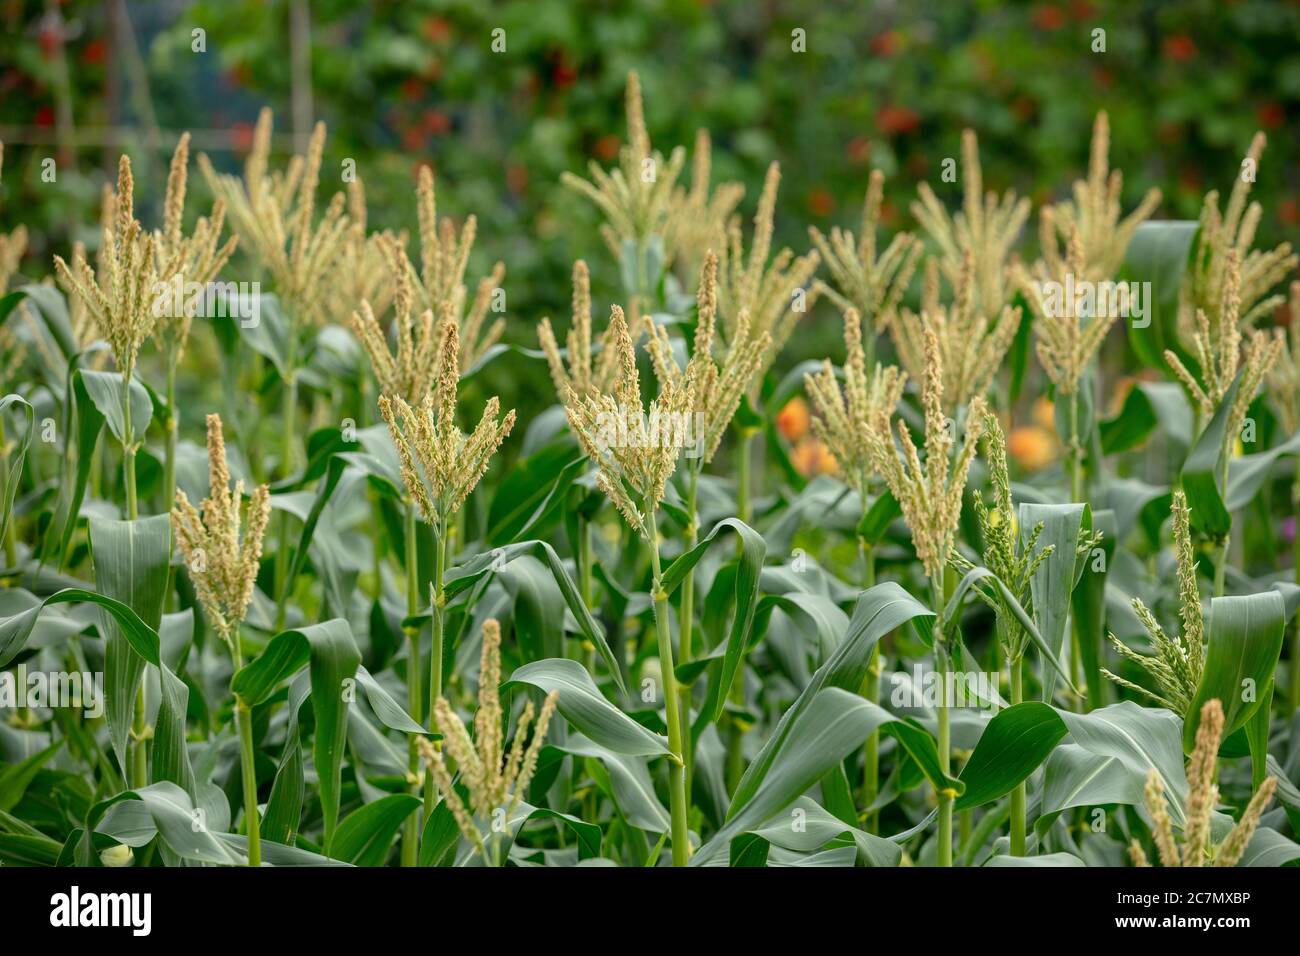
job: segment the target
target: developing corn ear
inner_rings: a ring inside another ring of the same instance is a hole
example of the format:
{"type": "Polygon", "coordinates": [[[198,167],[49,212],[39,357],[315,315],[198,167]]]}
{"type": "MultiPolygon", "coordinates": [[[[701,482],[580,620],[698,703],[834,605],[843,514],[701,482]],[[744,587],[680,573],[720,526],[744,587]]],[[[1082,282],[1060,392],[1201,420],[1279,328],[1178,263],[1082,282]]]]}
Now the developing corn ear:
{"type": "MultiPolygon", "coordinates": [[[[1277,194],[1288,143],[1224,158],[1204,145],[1204,179],[1238,181],[1184,222],[1152,183],[1184,193],[1195,172],[1136,150],[1146,113],[1054,110],[1028,139],[1003,127],[1029,100],[975,132],[875,104],[852,131],[833,95],[788,138],[784,117],[745,91],[721,97],[683,64],[631,71],[621,12],[589,18],[601,57],[547,39],[550,17],[474,47],[463,13],[449,6],[405,53],[363,43],[353,66],[429,61],[363,122],[322,95],[333,68],[327,5],[289,4],[315,78],[304,85],[301,43],[286,58],[294,121],[278,138],[264,109],[244,142],[221,121],[137,137],[105,178],[85,151],[93,133],[56,112],[57,181],[40,179],[45,150],[19,129],[4,152],[0,269],[0,871],[15,865],[500,867],[1246,865],[1300,861],[1288,760],[1300,697],[1300,645],[1286,638],[1299,580],[1291,539],[1300,490],[1300,288],[1277,194]],[[1067,172],[1051,183],[1007,158],[1051,153],[1067,172]],[[482,151],[504,129],[519,145],[503,165],[482,151]],[[505,120],[523,108],[546,113],[533,135],[505,120]],[[466,49],[478,57],[473,102],[464,101],[466,49]],[[828,128],[837,145],[814,157],[806,145],[828,128]],[[850,166],[865,196],[837,184],[850,166]]],[[[790,88],[817,83],[838,42],[819,24],[781,74],[790,88]]],[[[922,40],[901,9],[876,58],[922,40]]],[[[768,10],[742,18],[763,58],[768,10]]],[[[1008,59],[987,66],[990,91],[1005,84],[1008,59]]],[[[1217,142],[1220,117],[1195,129],[1217,142]]]]}

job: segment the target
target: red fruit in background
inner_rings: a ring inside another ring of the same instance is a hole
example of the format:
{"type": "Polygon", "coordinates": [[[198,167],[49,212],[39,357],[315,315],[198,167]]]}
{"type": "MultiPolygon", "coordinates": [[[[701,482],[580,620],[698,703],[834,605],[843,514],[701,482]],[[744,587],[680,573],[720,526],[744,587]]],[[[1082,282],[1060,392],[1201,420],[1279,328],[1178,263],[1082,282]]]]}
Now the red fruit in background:
{"type": "Polygon", "coordinates": [[[1286,198],[1280,201],[1278,208],[1280,220],[1285,224],[1291,226],[1300,224],[1300,204],[1294,198],[1286,198]]]}
{"type": "Polygon", "coordinates": [[[426,135],[423,130],[418,127],[408,127],[402,131],[402,140],[403,148],[408,151],[420,151],[426,148],[426,135]]]}
{"type": "Polygon", "coordinates": [[[39,127],[49,127],[54,125],[55,115],[53,108],[48,105],[43,105],[37,109],[34,118],[35,125],[39,127]]]}
{"type": "Polygon", "coordinates": [[[876,123],[881,132],[888,136],[907,135],[913,133],[919,128],[920,122],[919,114],[907,107],[887,105],[880,108],[876,116],[876,123]]]}
{"type": "Polygon", "coordinates": [[[1180,33],[1167,36],[1163,43],[1163,52],[1165,57],[1176,62],[1186,62],[1196,57],[1198,51],[1195,43],[1188,35],[1180,33]]]}
{"type": "Polygon", "coordinates": [[[430,41],[436,43],[444,43],[451,39],[452,29],[450,23],[443,17],[431,17],[424,20],[423,29],[425,37],[430,41]]]}
{"type": "Polygon", "coordinates": [[[577,69],[568,58],[564,51],[560,51],[555,59],[555,63],[552,69],[552,81],[555,86],[562,89],[573,85],[577,78],[577,69]]]}
{"type": "Polygon", "coordinates": [[[254,136],[254,126],[247,122],[236,122],[230,126],[230,135],[232,146],[236,152],[246,152],[251,149],[254,136]]]}
{"type": "Polygon", "coordinates": [[[834,197],[826,190],[820,188],[812,191],[808,196],[807,203],[810,212],[816,216],[823,217],[830,215],[835,207],[834,197]]]}
{"type": "Polygon", "coordinates": [[[1279,103],[1275,101],[1269,101],[1260,106],[1257,112],[1258,121],[1260,125],[1268,129],[1277,129],[1284,123],[1286,116],[1285,108],[1279,103]]]}
{"type": "Polygon", "coordinates": [[[593,152],[597,159],[606,162],[614,160],[617,156],[622,142],[617,135],[608,134],[599,138],[594,145],[593,152]]]}
{"type": "Polygon", "coordinates": [[[103,39],[96,38],[89,41],[84,48],[81,55],[81,59],[84,64],[91,65],[101,65],[105,59],[106,45],[103,39]]]}
{"type": "Polygon", "coordinates": [[[226,82],[233,86],[244,86],[249,84],[252,75],[251,70],[247,63],[240,62],[234,65],[225,72],[226,82]]]}
{"type": "Polygon", "coordinates": [[[855,164],[863,164],[868,161],[870,153],[870,142],[866,137],[858,136],[852,139],[846,148],[846,152],[849,160],[855,164]]]}
{"type": "Polygon", "coordinates": [[[506,176],[506,182],[511,191],[517,194],[523,194],[528,189],[529,175],[527,167],[522,164],[512,164],[507,167],[506,176]]]}
{"type": "Polygon", "coordinates": [[[425,110],[422,116],[422,127],[424,131],[432,135],[444,135],[450,132],[452,125],[451,117],[443,111],[435,109],[425,110]]]}
{"type": "Polygon", "coordinates": [[[403,98],[409,102],[419,100],[424,94],[426,89],[425,85],[421,79],[415,77],[411,77],[404,80],[401,85],[401,94],[403,98]]]}
{"type": "Polygon", "coordinates": [[[1087,0],[1072,0],[1069,5],[1071,16],[1076,20],[1091,20],[1095,13],[1095,6],[1087,0]]]}
{"type": "Polygon", "coordinates": [[[38,40],[42,54],[45,59],[53,59],[61,43],[60,31],[51,25],[44,25],[39,29],[38,40]]]}
{"type": "Polygon", "coordinates": [[[1114,83],[1114,77],[1110,70],[1103,67],[1096,67],[1092,72],[1092,78],[1095,87],[1102,90],[1108,90],[1112,88],[1114,83]]]}
{"type": "Polygon", "coordinates": [[[872,55],[877,57],[886,58],[892,57],[898,53],[902,42],[897,31],[889,30],[872,37],[869,43],[869,48],[872,55]]]}
{"type": "Polygon", "coordinates": [[[1031,16],[1031,21],[1036,28],[1043,30],[1056,31],[1065,25],[1065,14],[1057,5],[1044,4],[1035,8],[1031,16]]]}
{"type": "Polygon", "coordinates": [[[880,222],[887,227],[892,227],[897,225],[899,220],[898,208],[891,200],[885,199],[882,202],[880,214],[880,222]]]}

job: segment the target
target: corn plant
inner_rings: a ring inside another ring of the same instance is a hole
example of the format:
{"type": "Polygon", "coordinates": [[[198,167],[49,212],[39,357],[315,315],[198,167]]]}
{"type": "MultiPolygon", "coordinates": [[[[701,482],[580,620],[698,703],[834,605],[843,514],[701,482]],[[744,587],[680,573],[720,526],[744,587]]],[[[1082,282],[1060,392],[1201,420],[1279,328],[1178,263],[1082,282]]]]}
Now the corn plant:
{"type": "MultiPolygon", "coordinates": [[[[1104,113],[1077,136],[1083,174],[1065,200],[1040,206],[1038,236],[1025,236],[1032,200],[985,191],[975,131],[961,134],[962,185],[916,182],[915,230],[894,229],[880,170],[867,175],[860,232],[809,230],[810,249],[778,248],[775,163],[751,205],[738,183],[714,184],[709,131],[686,147],[654,148],[636,74],[626,90],[627,141],[615,164],[563,176],[602,221],[598,243],[573,223],[572,317],[553,322],[519,289],[507,317],[503,262],[470,286],[477,219],[454,223],[435,202],[458,188],[423,165],[413,175],[415,232],[376,230],[360,178],[333,183],[326,127],[316,124],[301,154],[280,156],[264,110],[239,177],[199,156],[212,205],[190,220],[187,134],[173,154],[156,223],[126,155],[104,200],[100,243],[34,259],[16,207],[0,204],[0,542],[0,865],[727,866],[1241,865],[1297,861],[1297,654],[1283,643],[1300,598],[1300,569],[1261,535],[1295,512],[1300,486],[1300,284],[1291,285],[1289,333],[1278,324],[1291,248],[1253,249],[1262,210],[1239,181],[1224,208],[1211,192],[1199,221],[1159,221],[1156,190],[1126,209],[1104,113]],[[790,346],[821,324],[844,330],[834,354],[798,363],[790,346]],[[518,385],[551,377],[553,398],[518,385]]],[[[1262,136],[1245,153],[1252,169],[1264,160],[1262,136]]]]}

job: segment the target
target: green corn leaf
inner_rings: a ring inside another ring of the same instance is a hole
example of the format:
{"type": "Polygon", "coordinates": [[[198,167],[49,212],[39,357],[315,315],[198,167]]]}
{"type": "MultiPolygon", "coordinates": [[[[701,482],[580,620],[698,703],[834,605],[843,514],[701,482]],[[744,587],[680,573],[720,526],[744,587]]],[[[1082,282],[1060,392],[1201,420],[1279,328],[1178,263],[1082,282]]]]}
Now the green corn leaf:
{"type": "Polygon", "coordinates": [[[479,555],[467,563],[449,571],[445,580],[445,589],[449,598],[471,587],[485,576],[501,569],[521,555],[530,554],[541,559],[545,563],[561,592],[567,606],[574,616],[584,636],[596,647],[621,693],[627,693],[619,663],[606,639],[602,628],[581,599],[576,586],[551,545],[538,539],[510,544],[479,555]]]}
{"type": "Polygon", "coordinates": [[[1127,333],[1130,346],[1145,365],[1171,374],[1164,356],[1165,349],[1171,349],[1195,372],[1194,365],[1180,343],[1177,324],[1179,296],[1199,230],[1199,222],[1191,220],[1153,221],[1139,223],[1128,245],[1120,275],[1122,281],[1151,283],[1151,298],[1148,304],[1150,324],[1147,328],[1130,328],[1127,333]]]}
{"type": "MultiPolygon", "coordinates": [[[[170,519],[168,515],[156,515],[132,521],[92,518],[90,522],[90,540],[97,587],[100,593],[130,606],[147,626],[154,631],[161,625],[163,606],[168,586],[170,561],[172,552],[170,519]]],[[[147,662],[161,667],[161,659],[152,641],[149,649],[152,659],[139,651],[110,615],[103,613],[101,626],[105,636],[105,673],[106,713],[114,749],[122,766],[126,766],[126,749],[139,687],[147,662]]],[[[168,689],[175,693],[175,686],[169,683],[168,689]]]]}
{"type": "MultiPolygon", "coordinates": [[[[1086,504],[1075,503],[1059,505],[1021,503],[1018,512],[1018,523],[1022,548],[1026,545],[1028,537],[1040,521],[1044,526],[1038,540],[1038,548],[1053,546],[1053,552],[1040,563],[1030,583],[1034,615],[1042,641],[1050,652],[1047,658],[1053,665],[1060,661],[1065,644],[1072,596],[1083,565],[1076,555],[1079,532],[1090,532],[1092,528],[1091,508],[1086,504]]],[[[1056,674],[1069,682],[1064,668],[1053,666],[1054,673],[1044,676],[1044,699],[1050,701],[1056,674]]]]}
{"type": "Polygon", "coordinates": [[[544,693],[558,692],[557,709],[571,725],[595,742],[617,753],[635,756],[669,755],[667,740],[637,723],[605,699],[588,673],[578,662],[566,659],[548,659],[527,664],[515,670],[510,679],[501,686],[503,690],[519,685],[534,686],[544,693]]]}
{"type": "Polygon", "coordinates": [[[382,866],[389,855],[394,839],[408,817],[421,806],[421,800],[410,794],[391,794],[359,808],[340,821],[333,845],[333,855],[338,859],[360,866],[382,866]]]}
{"type": "Polygon", "coordinates": [[[7,540],[8,527],[12,517],[14,499],[20,482],[26,455],[32,440],[34,429],[34,412],[30,403],[15,393],[0,398],[0,415],[7,414],[12,408],[21,408],[23,413],[23,423],[13,448],[6,456],[5,467],[0,474],[0,536],[0,541],[7,540]]]}
{"type": "Polygon", "coordinates": [[[1202,706],[1211,699],[1218,699],[1223,707],[1225,722],[1223,736],[1225,740],[1248,723],[1270,689],[1282,646],[1286,622],[1282,597],[1276,590],[1248,595],[1217,597],[1212,600],[1206,623],[1209,637],[1203,674],[1185,721],[1183,745],[1188,754],[1193,749],[1202,706]]]}
{"type": "Polygon", "coordinates": [[[318,624],[282,632],[273,638],[262,653],[233,676],[230,689],[250,708],[264,702],[281,683],[309,664],[312,709],[315,719],[314,760],[319,780],[327,856],[338,819],[341,784],[341,772],[348,708],[344,685],[354,680],[361,658],[347,620],[335,619],[318,624]]]}
{"type": "Polygon", "coordinates": [[[1023,781],[1047,759],[1066,732],[1065,725],[1052,707],[1038,701],[1027,701],[1000,711],[990,720],[960,775],[967,790],[956,800],[955,809],[959,811],[981,806],[1007,794],[1023,781]]]}
{"type": "Polygon", "coordinates": [[[729,518],[721,521],[693,548],[682,555],[664,570],[661,585],[668,596],[680,585],[689,571],[713,548],[724,540],[723,533],[730,530],[740,538],[741,552],[735,580],[733,624],[726,643],[726,650],[720,665],[717,680],[711,682],[709,698],[703,710],[713,722],[721,717],[727,696],[740,669],[754,617],[759,578],[766,553],[766,543],[759,534],[739,519],[729,518]]]}
{"type": "Polygon", "coordinates": [[[1224,500],[1225,489],[1221,488],[1221,475],[1227,420],[1237,395],[1243,373],[1239,372],[1228,389],[1210,421],[1196,441],[1183,466],[1181,474],[1181,485],[1186,495],[1190,512],[1190,522],[1193,529],[1212,538],[1221,539],[1231,530],[1232,519],[1224,500]]]}

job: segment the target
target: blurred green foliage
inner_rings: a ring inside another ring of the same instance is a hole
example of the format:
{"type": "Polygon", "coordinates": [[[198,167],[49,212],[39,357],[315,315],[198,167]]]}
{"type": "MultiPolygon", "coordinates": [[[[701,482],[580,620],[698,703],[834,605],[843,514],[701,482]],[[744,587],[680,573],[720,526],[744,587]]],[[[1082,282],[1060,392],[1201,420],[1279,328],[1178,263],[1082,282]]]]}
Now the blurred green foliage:
{"type": "MultiPolygon", "coordinates": [[[[784,173],[777,218],[779,239],[803,251],[807,225],[856,224],[868,168],[879,166],[888,174],[887,222],[904,228],[917,180],[926,179],[954,205],[960,186],[939,182],[940,162],[958,152],[960,129],[968,125],[979,131],[987,188],[1014,187],[1039,203],[1062,194],[1084,166],[1091,120],[1097,108],[1111,111],[1112,163],[1125,171],[1126,206],[1154,184],[1164,190],[1163,216],[1195,218],[1206,189],[1227,187],[1255,128],[1271,135],[1255,194],[1266,207],[1260,242],[1298,237],[1300,172],[1300,3],[1263,0],[1160,2],[927,3],[662,0],[574,3],[564,0],[356,2],[311,0],[311,107],[330,126],[327,164],[354,157],[368,188],[371,228],[414,226],[413,171],[418,163],[434,164],[441,211],[480,218],[473,276],[504,258],[512,341],[532,344],[534,322],[544,314],[566,315],[571,260],[589,258],[600,301],[617,294],[617,271],[596,232],[596,211],[558,183],[560,172],[612,161],[624,133],[622,91],[628,69],[641,74],[651,136],[660,149],[690,144],[699,125],[714,133],[716,181],[738,178],[748,186],[748,217],[766,164],[779,159],[784,173]],[[505,30],[506,52],[491,52],[492,30],[505,30]],[[806,53],[791,50],[795,30],[805,30],[806,53]],[[1101,29],[1106,52],[1092,52],[1101,29]]],[[[109,14],[114,3],[62,2],[62,25],[42,0],[0,3],[0,126],[46,143],[9,146],[1,218],[34,231],[25,273],[39,278],[74,236],[93,241],[98,185],[114,164],[117,145],[65,149],[57,186],[40,181],[40,161],[60,143],[59,111],[68,110],[78,133],[110,125],[141,129],[150,108],[164,133],[153,154],[143,132],[122,145],[136,156],[142,193],[157,203],[174,130],[235,130],[228,149],[213,154],[218,166],[237,167],[259,106],[274,106],[280,131],[291,128],[290,9],[286,0],[172,0],[128,5],[150,93],[146,104],[131,67],[131,46],[109,14]],[[191,52],[194,29],[205,30],[206,53],[191,52]]],[[[786,361],[823,353],[839,335],[828,311],[816,335],[799,337],[786,361]]]]}

